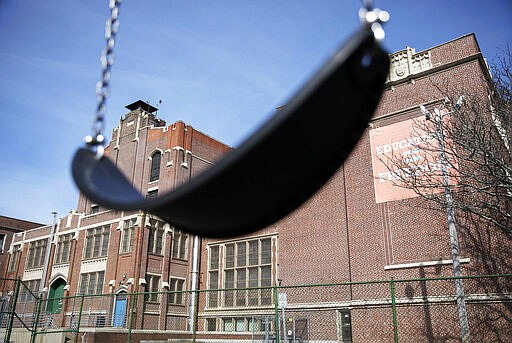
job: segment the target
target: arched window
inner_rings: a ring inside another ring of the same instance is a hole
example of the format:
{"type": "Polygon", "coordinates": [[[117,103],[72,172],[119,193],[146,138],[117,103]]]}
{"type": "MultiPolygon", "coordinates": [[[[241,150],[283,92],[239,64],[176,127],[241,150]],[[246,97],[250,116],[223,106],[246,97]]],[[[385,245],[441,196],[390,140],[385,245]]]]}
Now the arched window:
{"type": "Polygon", "coordinates": [[[159,180],[160,169],[161,159],[161,155],[162,155],[160,151],[157,151],[152,155],[151,162],[150,177],[149,182],[155,181],[159,180]]]}

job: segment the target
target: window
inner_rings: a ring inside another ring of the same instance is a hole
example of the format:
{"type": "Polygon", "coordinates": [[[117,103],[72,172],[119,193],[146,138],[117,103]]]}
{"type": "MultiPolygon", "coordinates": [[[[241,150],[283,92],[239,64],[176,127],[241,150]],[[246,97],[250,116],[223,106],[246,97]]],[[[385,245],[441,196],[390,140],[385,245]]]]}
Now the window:
{"type": "Polygon", "coordinates": [[[153,199],[157,198],[158,194],[158,189],[154,189],[147,192],[149,193],[146,194],[146,198],[149,199],[153,199]]]}
{"type": "Polygon", "coordinates": [[[206,320],[206,331],[216,331],[216,318],[209,318],[207,319],[206,320]]]}
{"type": "Polygon", "coordinates": [[[36,268],[42,267],[44,263],[45,257],[48,241],[48,239],[45,239],[36,241],[30,243],[27,256],[25,269],[36,268]]]}
{"type": "MultiPolygon", "coordinates": [[[[157,275],[146,274],[146,279],[145,292],[159,292],[159,286],[161,276],[157,275]]],[[[145,299],[146,301],[151,302],[158,302],[159,300],[159,294],[157,293],[149,293],[151,294],[146,294],[145,299]]]]}
{"type": "Polygon", "coordinates": [[[91,214],[94,214],[99,213],[99,205],[95,204],[94,204],[92,205],[91,206],[91,214]]]}
{"type": "Polygon", "coordinates": [[[157,151],[152,155],[151,160],[150,177],[149,182],[151,182],[159,180],[160,169],[161,159],[161,152],[157,151]]]}
{"type": "Polygon", "coordinates": [[[17,244],[19,245],[13,245],[13,250],[10,258],[9,267],[8,271],[11,272],[15,271],[18,260],[21,253],[21,245],[17,244]]]}
{"type": "Polygon", "coordinates": [[[4,248],[5,241],[6,235],[4,234],[0,234],[0,253],[3,253],[5,251],[4,248]]]}
{"type": "MultiPolygon", "coordinates": [[[[218,283],[219,275],[219,246],[217,245],[215,246],[210,246],[209,249],[208,287],[208,289],[219,289],[218,283]]],[[[208,299],[208,307],[218,307],[218,296],[219,296],[217,291],[212,291],[207,293],[208,299]]]]}
{"type": "MultiPolygon", "coordinates": [[[[239,317],[235,318],[222,318],[222,331],[233,332],[233,331],[240,332],[259,332],[263,331],[263,325],[262,320],[252,317],[244,318],[239,317]]],[[[214,329],[207,331],[216,331],[214,329]]]]}
{"type": "Polygon", "coordinates": [[[103,293],[103,289],[104,277],[105,271],[98,271],[100,272],[85,273],[81,274],[81,277],[79,290],[80,294],[99,294],[103,293]]]}
{"type": "MultiPolygon", "coordinates": [[[[262,318],[253,317],[238,318],[231,318],[227,317],[221,318],[222,327],[219,329],[223,331],[252,332],[269,332],[273,331],[272,327],[274,319],[270,317],[262,318]]],[[[217,318],[206,318],[206,331],[217,331],[217,318]]]]}
{"type": "Polygon", "coordinates": [[[132,251],[134,232],[134,230],[136,222],[136,218],[135,218],[128,220],[124,221],[123,227],[121,235],[120,252],[123,253],[127,253],[132,251]]]}
{"type": "Polygon", "coordinates": [[[345,343],[351,343],[352,341],[351,318],[351,314],[350,310],[337,310],[337,321],[338,341],[345,343]]]}
{"type": "MultiPolygon", "coordinates": [[[[215,289],[219,288],[218,282],[219,278],[219,273],[222,272],[223,278],[223,288],[227,290],[223,292],[223,302],[222,306],[228,307],[245,306],[255,306],[270,305],[272,302],[271,286],[272,282],[272,265],[271,238],[262,238],[223,244],[224,253],[224,257],[223,261],[219,261],[219,250],[222,245],[213,245],[209,247],[208,275],[209,279],[208,284],[208,289],[215,289]],[[261,288],[263,287],[270,287],[267,289],[244,289],[247,288],[261,288]]],[[[218,306],[218,295],[209,292],[209,306],[214,307],[218,306]]]]}
{"type": "Polygon", "coordinates": [[[183,305],[184,303],[184,299],[183,294],[185,279],[171,278],[170,283],[170,290],[169,288],[170,293],[168,295],[168,303],[170,304],[183,305]]]}
{"type": "Polygon", "coordinates": [[[72,244],[73,234],[66,234],[58,237],[58,242],[55,253],[54,264],[61,264],[68,263],[70,258],[71,246],[72,244]]]}
{"type": "Polygon", "coordinates": [[[24,303],[31,302],[35,302],[39,293],[41,280],[37,279],[38,280],[33,280],[23,281],[20,290],[19,302],[24,303]]]}
{"type": "Polygon", "coordinates": [[[84,254],[83,258],[86,259],[103,257],[107,256],[108,252],[108,246],[110,230],[110,225],[106,225],[99,227],[93,228],[86,230],[86,236],[84,254]]]}
{"type": "Polygon", "coordinates": [[[173,238],[172,255],[173,258],[183,259],[187,259],[187,252],[188,234],[182,232],[178,230],[174,230],[173,238]]]}
{"type": "MultiPolygon", "coordinates": [[[[223,270],[224,274],[224,289],[234,288],[239,289],[244,288],[271,287],[271,238],[260,239],[238,242],[225,245],[226,256],[223,270]]],[[[228,307],[235,306],[245,306],[270,305],[272,301],[270,289],[251,289],[247,290],[225,291],[224,306],[228,307]]]]}
{"type": "Polygon", "coordinates": [[[150,222],[151,225],[149,229],[148,246],[148,253],[154,253],[152,254],[162,255],[163,240],[164,234],[164,223],[153,219],[151,219],[150,222]]]}
{"type": "Polygon", "coordinates": [[[229,332],[234,331],[234,327],[233,318],[224,318],[222,319],[223,323],[223,331],[225,331],[229,332]]]}

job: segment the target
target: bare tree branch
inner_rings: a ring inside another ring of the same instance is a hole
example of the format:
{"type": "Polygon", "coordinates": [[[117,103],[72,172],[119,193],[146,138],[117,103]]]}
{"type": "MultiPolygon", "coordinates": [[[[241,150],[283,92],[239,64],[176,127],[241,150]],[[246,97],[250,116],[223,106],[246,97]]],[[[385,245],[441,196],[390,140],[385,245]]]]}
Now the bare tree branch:
{"type": "Polygon", "coordinates": [[[512,156],[510,146],[512,142],[512,54],[509,47],[498,58],[492,69],[493,78],[491,82],[486,90],[470,84],[457,88],[447,82],[441,85],[434,85],[445,97],[446,101],[435,104],[430,111],[438,108],[445,112],[442,122],[442,137],[432,133],[436,132],[432,120],[426,121],[421,117],[416,118],[410,141],[410,159],[401,154],[396,154],[392,151],[379,157],[381,163],[386,165],[388,172],[387,177],[395,186],[412,190],[419,196],[426,200],[425,204],[430,202],[436,204],[435,208],[444,209],[446,199],[442,196],[443,184],[440,163],[441,144],[445,144],[446,160],[455,209],[469,214],[505,233],[508,237],[512,238],[512,156]],[[463,105],[456,104],[460,94],[465,96],[463,105]],[[418,137],[432,137],[435,139],[413,139],[418,137]]]}

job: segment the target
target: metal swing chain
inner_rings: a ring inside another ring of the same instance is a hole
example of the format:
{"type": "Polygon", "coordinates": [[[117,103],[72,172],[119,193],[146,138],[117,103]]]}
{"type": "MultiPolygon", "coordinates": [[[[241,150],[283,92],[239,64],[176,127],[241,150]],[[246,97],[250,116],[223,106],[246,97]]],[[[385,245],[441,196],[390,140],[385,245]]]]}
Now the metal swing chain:
{"type": "Polygon", "coordinates": [[[103,153],[104,142],[105,140],[103,134],[105,127],[105,120],[106,102],[110,92],[110,86],[111,68],[114,62],[114,48],[116,35],[119,29],[119,22],[118,18],[120,5],[122,0],[110,0],[109,7],[111,11],[111,15],[109,19],[107,19],[105,27],[105,35],[106,45],[101,55],[102,75],[96,86],[97,105],[95,118],[93,124],[92,131],[92,135],[86,136],[84,141],[91,147],[96,148],[96,152],[99,158],[103,153]]]}
{"type": "MultiPolygon", "coordinates": [[[[119,10],[122,0],[110,0],[109,5],[111,12],[110,18],[106,20],[105,31],[106,46],[101,55],[102,75],[96,86],[97,104],[96,113],[92,129],[92,135],[85,136],[85,141],[87,145],[96,149],[96,153],[99,159],[103,155],[105,139],[103,135],[105,128],[105,120],[106,102],[110,92],[110,86],[111,68],[114,62],[114,49],[116,35],[119,29],[119,10]]],[[[372,0],[363,0],[363,7],[359,13],[361,22],[372,26],[372,30],[379,41],[384,37],[384,32],[380,23],[385,22],[389,19],[389,14],[385,11],[374,9],[372,0]]]]}

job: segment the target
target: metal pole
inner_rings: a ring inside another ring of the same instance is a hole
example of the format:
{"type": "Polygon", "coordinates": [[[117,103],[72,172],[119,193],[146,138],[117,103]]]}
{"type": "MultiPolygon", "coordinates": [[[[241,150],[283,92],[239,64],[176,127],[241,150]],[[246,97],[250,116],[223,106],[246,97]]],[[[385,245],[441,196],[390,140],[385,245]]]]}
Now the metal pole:
{"type": "Polygon", "coordinates": [[[30,343],[34,343],[36,338],[38,326],[40,318],[41,307],[42,300],[42,296],[40,295],[37,299],[36,311],[35,318],[32,331],[30,343]]]}
{"type": "Polygon", "coordinates": [[[254,333],[255,329],[254,325],[255,321],[254,318],[254,314],[251,318],[252,323],[251,328],[251,343],[254,343],[254,333]]]}
{"type": "MultiPolygon", "coordinates": [[[[57,212],[53,211],[52,213],[53,217],[53,223],[51,229],[45,256],[44,266],[39,297],[42,297],[42,293],[46,287],[46,280],[48,272],[51,252],[52,242],[54,238],[54,236],[57,220],[57,212]]],[[[46,312],[48,306],[48,302],[49,288],[46,294],[46,301],[44,307],[44,311],[46,312]]]]}
{"type": "Polygon", "coordinates": [[[199,255],[200,245],[199,236],[195,235],[193,242],[193,258],[192,262],[191,283],[190,301],[189,308],[189,316],[188,321],[189,331],[195,335],[196,327],[196,322],[197,294],[199,271],[199,255]]]}
{"type": "Polygon", "coordinates": [[[128,328],[128,334],[127,343],[130,343],[131,341],[132,327],[133,315],[135,312],[135,303],[138,293],[132,293],[131,296],[132,296],[131,301],[129,317],[128,328]]]}
{"type": "Polygon", "coordinates": [[[395,287],[394,278],[391,278],[390,283],[390,288],[392,307],[393,327],[394,339],[394,343],[398,343],[398,330],[397,317],[396,304],[396,300],[395,287]]]}
{"type": "Polygon", "coordinates": [[[10,338],[12,330],[15,315],[16,309],[16,305],[18,301],[20,284],[21,284],[21,280],[19,276],[16,281],[15,288],[13,296],[12,300],[11,298],[12,304],[9,316],[10,314],[8,324],[6,330],[5,340],[6,342],[10,342],[10,338]]]}
{"type": "Polygon", "coordinates": [[[278,287],[276,286],[274,286],[273,291],[274,289],[274,294],[275,314],[275,321],[276,339],[276,343],[280,343],[280,330],[279,315],[279,311],[278,292],[278,287]]]}
{"type": "Polygon", "coordinates": [[[282,316],[283,332],[283,342],[286,342],[287,339],[286,324],[285,309],[283,305],[282,312],[282,316]]]}
{"type": "MultiPolygon", "coordinates": [[[[80,295],[80,300],[81,298],[79,309],[77,322],[76,326],[75,341],[76,342],[78,342],[79,335],[81,322],[82,312],[83,312],[84,294],[80,295]]],[[[86,334],[85,332],[84,335],[86,334]]]]}
{"type": "Polygon", "coordinates": [[[461,337],[462,343],[470,343],[470,338],[465,299],[460,262],[459,246],[455,221],[455,217],[453,205],[453,199],[451,191],[448,170],[448,161],[446,156],[444,130],[442,124],[442,115],[440,111],[434,108],[437,136],[440,147],[440,153],[442,174],[447,212],[450,241],[450,245],[453,267],[453,271],[455,278],[455,286],[458,315],[461,332],[461,337]]]}

